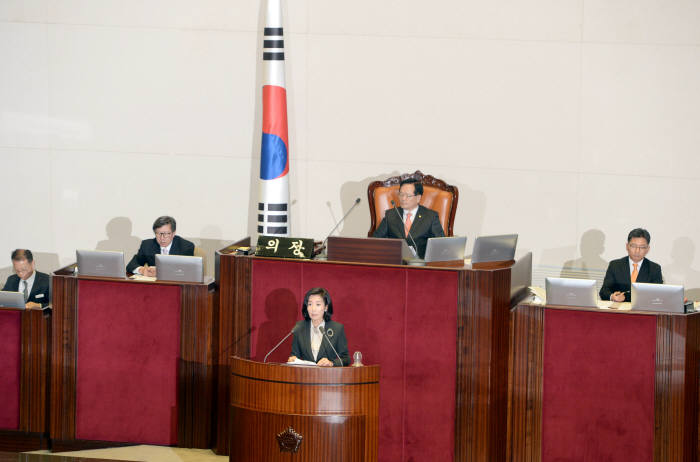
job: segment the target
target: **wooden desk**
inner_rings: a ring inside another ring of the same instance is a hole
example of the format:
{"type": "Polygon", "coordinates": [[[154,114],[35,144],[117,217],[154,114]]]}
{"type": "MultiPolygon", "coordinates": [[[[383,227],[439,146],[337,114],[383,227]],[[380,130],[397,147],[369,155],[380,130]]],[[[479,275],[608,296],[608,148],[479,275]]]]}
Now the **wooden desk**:
{"type": "MultiPolygon", "coordinates": [[[[510,309],[521,296],[531,277],[531,255],[518,262],[526,271],[526,281],[514,276],[514,267],[477,270],[470,268],[435,268],[353,263],[278,260],[234,255],[235,244],[218,252],[218,282],[220,290],[219,370],[230,371],[230,355],[261,360],[269,348],[282,338],[300,317],[301,303],[305,291],[314,286],[326,287],[330,292],[335,308],[334,320],[344,323],[351,353],[357,349],[363,352],[365,364],[381,364],[379,460],[385,462],[400,460],[431,460],[484,461],[504,460],[506,451],[508,336],[510,309]]],[[[230,388],[220,372],[217,392],[218,406],[216,453],[228,454],[230,388]]],[[[289,344],[285,344],[271,356],[271,361],[283,361],[289,353],[289,344]]]]}
{"type": "Polygon", "coordinates": [[[676,314],[528,305],[519,305],[512,316],[508,426],[508,461],[549,461],[555,460],[624,462],[628,461],[673,462],[698,460],[698,372],[700,329],[700,313],[676,314]]]}
{"type": "Polygon", "coordinates": [[[293,459],[299,462],[330,461],[361,462],[375,462],[377,458],[379,395],[379,366],[325,368],[319,367],[298,367],[250,361],[234,357],[231,363],[231,439],[230,462],[288,461],[294,450],[293,459]],[[277,436],[287,432],[291,438],[287,445],[280,446],[277,436]],[[296,446],[298,436],[302,438],[296,446]]]}
{"type": "Polygon", "coordinates": [[[0,450],[9,451],[27,451],[48,448],[48,428],[49,371],[51,338],[51,318],[50,311],[36,310],[21,310],[0,308],[0,361],[3,371],[0,375],[3,403],[0,409],[0,419],[4,424],[0,426],[0,450]]]}
{"type": "Polygon", "coordinates": [[[110,278],[75,277],[71,266],[53,273],[53,358],[51,368],[51,437],[54,450],[61,450],[145,443],[200,448],[208,448],[211,444],[215,374],[214,361],[217,345],[216,322],[218,315],[213,283],[143,282],[110,278]]]}

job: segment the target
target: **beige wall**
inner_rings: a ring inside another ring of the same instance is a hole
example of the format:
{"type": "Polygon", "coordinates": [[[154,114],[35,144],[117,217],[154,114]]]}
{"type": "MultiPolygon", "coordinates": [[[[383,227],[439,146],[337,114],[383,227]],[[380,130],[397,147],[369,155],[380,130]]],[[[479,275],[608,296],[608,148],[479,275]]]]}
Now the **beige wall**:
{"type": "MultiPolygon", "coordinates": [[[[700,260],[694,256],[700,222],[695,213],[700,167],[700,3],[688,1],[626,0],[535,0],[531,1],[415,0],[291,0],[284,1],[290,129],[292,221],[294,235],[322,239],[357,196],[364,200],[342,229],[341,235],[364,236],[369,225],[365,193],[368,181],[396,173],[420,169],[459,186],[461,195],[455,230],[472,240],[479,234],[520,232],[520,249],[534,251],[537,278],[560,274],[564,265],[570,274],[599,276],[609,259],[623,255],[626,232],[641,225],[652,231],[651,258],[661,263],[669,280],[700,288],[700,260]]],[[[133,251],[157,215],[172,214],[179,220],[179,233],[211,249],[254,231],[260,140],[261,10],[258,0],[60,0],[0,0],[0,177],[6,197],[0,239],[0,273],[9,269],[1,257],[16,247],[30,247],[38,253],[44,270],[73,261],[75,248],[113,248],[133,251]]]]}

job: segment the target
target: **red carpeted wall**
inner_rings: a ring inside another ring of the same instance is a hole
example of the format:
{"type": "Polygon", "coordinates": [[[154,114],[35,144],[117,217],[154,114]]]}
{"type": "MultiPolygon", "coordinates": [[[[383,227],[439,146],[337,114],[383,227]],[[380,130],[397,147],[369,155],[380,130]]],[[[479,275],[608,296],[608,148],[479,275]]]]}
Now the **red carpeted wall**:
{"type": "Polygon", "coordinates": [[[20,375],[21,351],[21,313],[17,311],[0,311],[0,356],[1,360],[0,375],[0,395],[2,403],[0,407],[0,429],[11,430],[17,430],[19,426],[20,375]]]}
{"type": "MultiPolygon", "coordinates": [[[[454,453],[457,272],[414,269],[270,261],[257,260],[253,262],[251,357],[259,361],[301,318],[301,303],[305,292],[312,287],[321,286],[329,290],[334,304],[333,320],[344,323],[350,352],[362,351],[364,364],[381,364],[379,439],[379,462],[390,462],[401,460],[452,460],[454,453]]],[[[267,361],[285,361],[290,354],[291,338],[267,361]]]]}
{"type": "Polygon", "coordinates": [[[129,284],[127,291],[124,283],[80,280],[79,284],[78,331],[76,438],[80,439],[172,445],[177,443],[176,414],[177,373],[180,348],[180,288],[176,286],[145,284],[129,284]]]}
{"type": "Polygon", "coordinates": [[[542,432],[542,462],[576,461],[637,462],[651,462],[653,458],[656,318],[652,316],[546,309],[544,336],[542,432]]]}

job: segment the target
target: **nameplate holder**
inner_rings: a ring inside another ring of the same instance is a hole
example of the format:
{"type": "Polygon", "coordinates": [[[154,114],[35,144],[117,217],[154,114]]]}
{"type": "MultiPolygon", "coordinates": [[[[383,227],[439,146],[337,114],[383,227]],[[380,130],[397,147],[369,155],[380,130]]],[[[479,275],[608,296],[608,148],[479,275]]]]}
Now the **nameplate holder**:
{"type": "Polygon", "coordinates": [[[263,235],[258,237],[255,255],[261,257],[289,258],[290,259],[310,259],[314,249],[314,243],[313,239],[288,237],[268,236],[263,235]]]}

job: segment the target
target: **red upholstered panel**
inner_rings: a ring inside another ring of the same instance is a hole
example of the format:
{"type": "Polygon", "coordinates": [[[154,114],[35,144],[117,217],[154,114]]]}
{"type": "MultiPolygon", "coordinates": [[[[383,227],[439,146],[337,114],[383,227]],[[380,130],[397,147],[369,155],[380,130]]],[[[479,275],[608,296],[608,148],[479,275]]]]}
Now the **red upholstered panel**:
{"type": "Polygon", "coordinates": [[[451,271],[415,271],[407,271],[407,305],[405,354],[406,366],[406,400],[405,407],[406,455],[410,455],[414,461],[452,461],[454,456],[455,384],[456,361],[458,273],[451,271]]]}
{"type": "Polygon", "coordinates": [[[656,320],[653,316],[545,309],[542,433],[542,462],[564,461],[649,462],[653,461],[656,320]]]}
{"type": "MultiPolygon", "coordinates": [[[[365,364],[381,364],[379,460],[385,462],[404,460],[451,460],[453,455],[455,388],[457,273],[400,268],[395,268],[255,260],[253,266],[252,308],[251,319],[253,330],[253,357],[258,360],[301,318],[301,303],[303,295],[310,287],[321,286],[329,289],[334,305],[333,319],[345,325],[350,353],[362,351],[365,364]]],[[[274,356],[276,361],[286,360],[292,346],[289,339],[274,356]]]]}
{"type": "Polygon", "coordinates": [[[90,281],[80,280],[79,284],[76,437],[81,439],[173,445],[177,443],[176,420],[176,394],[177,374],[180,346],[180,288],[176,286],[90,281]]]}
{"type": "Polygon", "coordinates": [[[21,351],[21,313],[17,311],[8,311],[0,310],[0,398],[0,429],[18,430],[19,426],[20,373],[21,351]]]}

